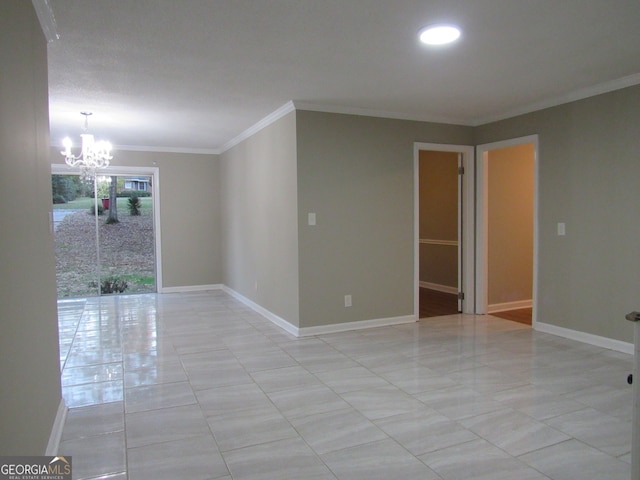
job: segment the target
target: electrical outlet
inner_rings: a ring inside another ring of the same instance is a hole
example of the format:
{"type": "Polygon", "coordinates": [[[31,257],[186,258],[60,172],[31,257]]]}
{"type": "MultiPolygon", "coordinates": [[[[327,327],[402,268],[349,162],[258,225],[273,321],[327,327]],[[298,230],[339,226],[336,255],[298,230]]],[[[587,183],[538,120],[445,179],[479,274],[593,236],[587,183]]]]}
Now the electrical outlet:
{"type": "Polygon", "coordinates": [[[352,305],[352,296],[350,295],[345,295],[344,300],[345,307],[351,307],[352,305]]]}

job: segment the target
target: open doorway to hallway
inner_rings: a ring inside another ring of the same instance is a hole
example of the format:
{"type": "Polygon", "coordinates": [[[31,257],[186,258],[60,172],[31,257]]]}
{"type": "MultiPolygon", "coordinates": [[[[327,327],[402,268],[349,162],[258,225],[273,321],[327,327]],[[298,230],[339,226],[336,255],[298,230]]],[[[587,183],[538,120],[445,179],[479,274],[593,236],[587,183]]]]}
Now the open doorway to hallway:
{"type": "Polygon", "coordinates": [[[532,325],[535,295],[535,253],[536,165],[537,137],[527,137],[478,147],[478,173],[478,246],[477,311],[532,325]]]}

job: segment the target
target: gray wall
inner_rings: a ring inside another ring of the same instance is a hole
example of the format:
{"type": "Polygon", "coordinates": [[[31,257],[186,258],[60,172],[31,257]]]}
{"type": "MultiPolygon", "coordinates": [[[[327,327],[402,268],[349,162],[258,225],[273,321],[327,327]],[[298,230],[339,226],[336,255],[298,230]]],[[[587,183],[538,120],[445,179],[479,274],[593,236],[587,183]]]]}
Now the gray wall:
{"type": "Polygon", "coordinates": [[[476,144],[481,144],[539,133],[539,263],[537,321],[628,342],[633,342],[632,325],[623,318],[625,314],[640,307],[640,256],[638,247],[640,235],[638,180],[640,176],[640,85],[479,127],[475,131],[476,144]],[[566,222],[566,236],[557,236],[557,222],[566,222]]]}
{"type": "Polygon", "coordinates": [[[411,315],[414,311],[414,142],[425,142],[468,145],[472,144],[472,129],[468,127],[297,110],[298,181],[300,281],[300,326],[305,327],[411,315]],[[309,211],[317,214],[317,226],[306,225],[309,211]],[[353,306],[345,309],[343,297],[352,294],[353,306]]]}
{"type": "Polygon", "coordinates": [[[0,455],[44,455],[61,398],[55,274],[53,240],[50,228],[51,181],[48,160],[48,96],[46,43],[31,3],[23,0],[4,0],[0,5],[0,141],[2,148],[0,155],[0,300],[0,323],[2,330],[0,337],[0,455]]]}
{"type": "Polygon", "coordinates": [[[232,289],[277,315],[295,326],[299,326],[298,281],[298,223],[296,145],[296,112],[291,112],[221,155],[221,186],[223,203],[222,218],[224,264],[224,283],[232,289]]]}
{"type": "MultiPolygon", "coordinates": [[[[160,190],[160,219],[162,247],[161,248],[163,288],[197,286],[223,283],[221,239],[220,161],[217,155],[178,153],[122,151],[114,150],[112,166],[155,167],[159,168],[160,190]]],[[[65,163],[59,148],[52,148],[50,154],[52,163],[65,163]]],[[[60,139],[52,139],[55,144],[60,139]]]]}

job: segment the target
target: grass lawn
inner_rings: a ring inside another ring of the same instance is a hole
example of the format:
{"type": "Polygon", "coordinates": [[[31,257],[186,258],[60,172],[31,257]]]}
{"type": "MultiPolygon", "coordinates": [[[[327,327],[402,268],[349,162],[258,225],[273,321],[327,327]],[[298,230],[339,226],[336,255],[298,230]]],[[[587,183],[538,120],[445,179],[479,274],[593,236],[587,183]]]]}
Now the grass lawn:
{"type": "MultiPolygon", "coordinates": [[[[141,198],[142,204],[139,216],[131,216],[127,207],[128,198],[118,198],[118,211],[119,223],[108,225],[106,221],[106,214],[99,217],[100,261],[100,272],[101,282],[113,277],[125,282],[127,286],[125,293],[146,293],[155,291],[155,262],[152,197],[141,198]]],[[[96,239],[96,230],[95,217],[88,211],[94,204],[94,198],[82,198],[59,206],[77,211],[68,213],[56,226],[54,234],[56,257],[56,273],[59,298],[70,297],[95,296],[97,292],[96,239]]]]}
{"type": "MultiPolygon", "coordinates": [[[[75,200],[70,201],[65,204],[53,204],[53,210],[69,210],[90,209],[94,204],[94,197],[80,197],[75,200]]],[[[118,212],[128,213],[128,198],[122,197],[118,197],[117,202],[118,212]]],[[[153,201],[152,197],[139,197],[141,204],[141,211],[150,210],[152,209],[153,201]]],[[[101,199],[98,199],[99,204],[101,204],[101,199]]]]}

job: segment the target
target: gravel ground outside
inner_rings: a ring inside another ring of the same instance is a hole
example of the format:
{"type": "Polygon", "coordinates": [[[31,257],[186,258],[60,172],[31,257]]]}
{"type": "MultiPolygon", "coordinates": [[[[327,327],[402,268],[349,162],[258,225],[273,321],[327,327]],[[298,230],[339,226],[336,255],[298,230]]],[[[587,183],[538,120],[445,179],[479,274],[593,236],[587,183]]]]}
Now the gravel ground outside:
{"type": "MultiPolygon", "coordinates": [[[[124,293],[146,293],[155,291],[155,264],[152,210],[142,210],[140,216],[132,216],[125,210],[118,210],[119,223],[109,225],[105,223],[108,214],[99,216],[101,280],[113,274],[127,281],[128,287],[124,293]]],[[[57,226],[55,231],[56,273],[59,298],[66,297],[97,296],[97,287],[89,285],[96,280],[96,261],[95,218],[86,209],[66,216],[57,226]]]]}

